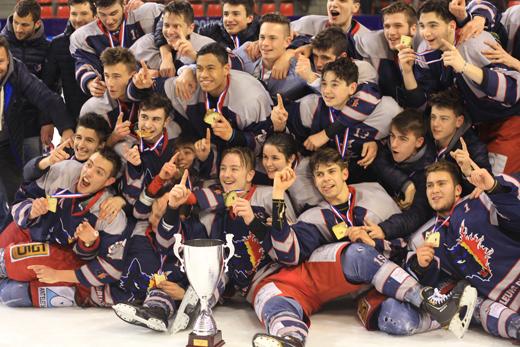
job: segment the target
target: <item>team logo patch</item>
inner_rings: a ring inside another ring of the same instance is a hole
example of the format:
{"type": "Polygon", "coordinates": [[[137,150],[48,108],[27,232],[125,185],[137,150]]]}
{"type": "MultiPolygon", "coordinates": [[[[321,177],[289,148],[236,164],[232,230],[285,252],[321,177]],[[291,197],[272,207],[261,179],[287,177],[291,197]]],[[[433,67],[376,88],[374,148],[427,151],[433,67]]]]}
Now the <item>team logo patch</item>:
{"type": "Polygon", "coordinates": [[[71,287],[38,287],[38,293],[39,307],[43,308],[64,307],[70,307],[75,306],[75,288],[71,287]]]}
{"type": "Polygon", "coordinates": [[[456,244],[448,250],[455,259],[458,267],[462,269],[468,279],[477,278],[483,281],[488,281],[492,278],[493,274],[490,264],[490,260],[494,252],[494,248],[489,248],[485,246],[485,237],[472,233],[468,233],[468,229],[465,225],[465,220],[463,220],[459,229],[459,237],[456,244]]]}
{"type": "Polygon", "coordinates": [[[30,258],[50,256],[50,251],[49,247],[47,243],[36,243],[27,243],[13,246],[10,248],[10,252],[11,262],[15,262],[30,258]]]}

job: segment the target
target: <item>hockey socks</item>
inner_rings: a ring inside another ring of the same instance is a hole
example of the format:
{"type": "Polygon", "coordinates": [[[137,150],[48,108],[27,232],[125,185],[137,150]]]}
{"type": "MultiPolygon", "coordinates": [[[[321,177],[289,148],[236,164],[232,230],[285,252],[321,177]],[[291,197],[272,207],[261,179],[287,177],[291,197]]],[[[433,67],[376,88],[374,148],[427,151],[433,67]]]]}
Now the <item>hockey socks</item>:
{"type": "Polygon", "coordinates": [[[175,310],[175,303],[173,299],[167,294],[163,291],[159,289],[153,289],[149,291],[149,292],[143,303],[143,307],[151,308],[155,308],[162,309],[168,319],[172,318],[175,310]]]}
{"type": "Polygon", "coordinates": [[[488,299],[484,299],[477,306],[474,317],[477,321],[479,321],[485,330],[490,334],[494,336],[500,336],[504,338],[520,339],[520,315],[514,311],[500,303],[488,299]]]}
{"type": "Polygon", "coordinates": [[[276,336],[284,338],[289,337],[293,340],[300,341],[303,345],[308,335],[308,327],[304,320],[304,313],[300,304],[295,300],[291,298],[280,296],[275,296],[266,301],[266,302],[262,309],[261,317],[259,317],[264,324],[269,335],[276,336]]]}

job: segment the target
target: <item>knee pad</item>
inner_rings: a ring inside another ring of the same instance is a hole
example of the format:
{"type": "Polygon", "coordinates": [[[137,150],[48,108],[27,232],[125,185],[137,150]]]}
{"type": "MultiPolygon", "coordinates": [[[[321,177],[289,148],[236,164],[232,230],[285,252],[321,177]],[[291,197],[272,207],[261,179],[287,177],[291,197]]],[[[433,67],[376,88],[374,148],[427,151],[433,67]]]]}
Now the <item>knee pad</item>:
{"type": "Polygon", "coordinates": [[[420,323],[420,313],[412,306],[410,304],[401,302],[392,298],[387,298],[382,304],[378,319],[378,328],[382,331],[392,335],[411,335],[415,333],[420,323]]]}
{"type": "Polygon", "coordinates": [[[0,303],[10,307],[32,307],[32,301],[30,295],[28,282],[20,282],[7,279],[2,279],[4,280],[0,280],[0,303]]]}
{"type": "Polygon", "coordinates": [[[341,255],[341,261],[343,272],[347,280],[352,283],[370,283],[372,279],[382,265],[387,259],[372,247],[362,243],[353,243],[344,249],[341,255]]]}

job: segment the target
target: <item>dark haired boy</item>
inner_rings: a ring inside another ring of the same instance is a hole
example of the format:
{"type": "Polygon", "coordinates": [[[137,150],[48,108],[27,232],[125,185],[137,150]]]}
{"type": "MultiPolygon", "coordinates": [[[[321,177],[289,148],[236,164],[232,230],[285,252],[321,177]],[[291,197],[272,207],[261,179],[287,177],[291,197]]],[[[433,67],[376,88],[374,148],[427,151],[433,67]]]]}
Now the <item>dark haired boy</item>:
{"type": "Polygon", "coordinates": [[[381,14],[383,22],[383,29],[354,37],[355,41],[356,49],[363,59],[371,63],[377,71],[379,79],[378,83],[382,94],[395,98],[401,106],[405,104],[400,90],[404,87],[403,80],[397,57],[399,45],[401,44],[402,37],[407,37],[402,40],[410,40],[405,44],[413,46],[415,39],[417,24],[417,15],[412,6],[400,1],[396,1],[381,10],[381,14]]]}
{"type": "Polygon", "coordinates": [[[365,171],[359,168],[353,168],[357,165],[367,167],[375,156],[377,146],[374,141],[388,135],[390,121],[401,109],[392,98],[380,95],[377,85],[368,82],[358,84],[358,72],[356,64],[347,58],[343,57],[325,65],[322,77],[321,96],[313,94],[305,97],[298,102],[289,104],[287,110],[280,103],[274,108],[270,119],[273,124],[274,131],[280,132],[285,130],[286,126],[303,144],[307,150],[314,151],[323,146],[336,148],[345,159],[348,153],[350,160],[349,164],[353,175],[352,179],[357,180],[365,177],[365,171]]]}
{"type": "MultiPolygon", "coordinates": [[[[98,291],[93,287],[100,287],[102,292],[105,285],[117,282],[120,278],[123,265],[123,257],[127,234],[127,220],[125,214],[121,211],[109,222],[99,216],[101,203],[112,196],[107,188],[115,182],[115,177],[121,167],[120,157],[111,149],[102,149],[91,156],[84,164],[71,160],[67,160],[52,166],[46,174],[34,182],[25,184],[17,193],[17,204],[12,207],[13,221],[21,228],[28,228],[29,237],[25,240],[39,246],[42,253],[29,255],[21,260],[5,257],[4,275],[15,280],[7,283],[11,288],[2,287],[1,295],[13,295],[12,289],[19,296],[36,307],[55,307],[60,305],[69,306],[89,302],[99,302],[98,291]],[[39,287],[52,287],[63,296],[57,302],[46,298],[46,290],[39,287]],[[74,254],[82,263],[78,264],[70,254],[74,254]],[[16,281],[30,282],[19,287],[16,281]],[[79,290],[79,286],[88,288],[87,292],[79,290]],[[79,296],[75,297],[76,288],[79,296]]],[[[24,243],[13,247],[24,247],[24,243]]]]}
{"type": "Polygon", "coordinates": [[[258,40],[259,30],[259,20],[254,11],[255,2],[252,0],[222,0],[223,8],[222,20],[216,23],[209,23],[203,26],[198,29],[199,34],[209,37],[218,42],[224,43],[229,48],[233,50],[238,48],[248,41],[254,41],[258,40]]]}
{"type": "MultiPolygon", "coordinates": [[[[344,39],[344,33],[339,27],[329,27],[317,34],[312,40],[310,45],[311,49],[311,54],[309,58],[303,54],[299,54],[296,59],[295,71],[298,76],[307,82],[307,84],[319,94],[321,85],[321,76],[323,68],[326,64],[335,60],[341,57],[347,56],[347,43],[344,39]]],[[[367,82],[377,82],[377,72],[370,63],[360,60],[352,60],[357,65],[359,74],[358,79],[358,83],[367,82]]]]}
{"type": "Polygon", "coordinates": [[[284,55],[291,41],[290,22],[287,18],[281,15],[273,13],[263,15],[260,19],[260,28],[258,44],[260,52],[260,58],[256,59],[252,59],[247,53],[248,47],[253,43],[248,43],[233,51],[243,62],[243,71],[249,73],[262,82],[267,90],[274,97],[277,93],[290,100],[296,100],[311,92],[305,81],[298,76],[295,72],[296,59],[292,58],[290,62],[290,66],[286,78],[282,79],[276,79],[272,76],[272,70],[276,62],[280,60],[284,55]]]}
{"type": "Polygon", "coordinates": [[[164,45],[158,46],[154,42],[154,34],[150,33],[139,39],[130,49],[135,55],[138,61],[146,61],[148,67],[155,70],[164,69],[166,61],[175,65],[175,70],[184,65],[194,63],[198,50],[208,43],[215,42],[212,39],[194,32],[194,15],[192,6],[188,1],[182,0],[175,0],[166,5],[163,11],[162,21],[158,25],[162,23],[161,32],[165,40],[164,45]]]}
{"type": "Polygon", "coordinates": [[[129,47],[142,36],[153,31],[156,20],[161,14],[164,5],[153,3],[147,3],[128,13],[125,12],[123,0],[94,0],[98,19],[78,29],[70,37],[70,51],[75,61],[76,80],[85,94],[101,98],[107,88],[103,79],[103,67],[100,60],[100,55],[106,48],[115,47],[129,47]]]}
{"type": "Polygon", "coordinates": [[[67,24],[63,33],[54,37],[51,42],[42,78],[45,83],[55,90],[62,90],[69,118],[77,122],[82,105],[88,100],[88,96],[81,90],[75,78],[74,61],[70,52],[70,37],[74,31],[91,22],[95,19],[96,11],[94,4],[91,0],[68,0],[68,4],[70,12],[67,24]]]}
{"type": "Polygon", "coordinates": [[[70,139],[65,141],[58,146],[47,156],[38,157],[33,159],[24,166],[24,181],[32,181],[37,179],[47,172],[51,166],[67,159],[73,159],[81,163],[85,162],[92,154],[104,147],[111,133],[111,130],[106,121],[102,116],[92,113],[88,113],[79,119],[74,136],[70,139]]]}
{"type": "Polygon", "coordinates": [[[384,220],[377,225],[369,225],[370,235],[374,238],[379,238],[391,240],[400,237],[407,237],[427,220],[431,214],[431,210],[427,203],[425,192],[424,167],[435,161],[435,147],[426,141],[426,127],[421,113],[411,109],[407,109],[397,115],[390,124],[390,133],[387,145],[380,145],[377,156],[371,167],[373,174],[388,192],[397,200],[403,212],[384,220]]]}
{"type": "Polygon", "coordinates": [[[310,166],[314,176],[314,183],[325,201],[302,214],[296,223],[288,223],[284,214],[284,192],[295,180],[294,171],[287,169],[276,177],[273,186],[273,220],[271,233],[289,240],[296,239],[290,253],[286,252],[284,260],[297,266],[283,269],[262,280],[253,293],[255,311],[267,330],[268,334],[257,334],[253,340],[253,346],[260,347],[276,345],[287,347],[303,347],[308,333],[309,317],[325,303],[343,295],[360,291],[364,284],[372,283],[379,292],[410,304],[433,315],[444,325],[448,325],[459,310],[459,306],[473,289],[462,282],[453,291],[451,296],[439,297],[431,287],[423,287],[404,270],[382,255],[403,248],[402,240],[385,241],[371,239],[363,226],[366,218],[386,218],[399,209],[378,184],[362,184],[357,188],[347,185],[348,169],[340,154],[333,149],[325,148],[312,155],[310,166]]]}
{"type": "MultiPolygon", "coordinates": [[[[137,62],[133,54],[128,49],[120,47],[106,49],[101,56],[104,72],[104,79],[107,85],[107,89],[102,97],[91,97],[83,106],[81,110],[80,116],[87,113],[92,112],[102,115],[106,120],[112,129],[112,133],[108,140],[107,145],[112,146],[121,141],[127,136],[134,133],[138,115],[139,104],[128,99],[126,94],[127,86],[132,77],[136,72],[137,66],[137,62]]],[[[179,131],[172,126],[169,134],[170,138],[175,137],[179,131]]]]}
{"type": "Polygon", "coordinates": [[[428,95],[456,84],[465,103],[465,108],[474,125],[485,124],[481,128],[491,134],[488,145],[496,157],[504,158],[506,172],[513,172],[518,163],[516,147],[518,147],[520,126],[517,115],[520,111],[520,94],[518,88],[520,73],[500,64],[491,61],[482,54],[490,47],[484,42],[493,42],[495,38],[489,33],[484,31],[477,36],[461,43],[457,41],[455,17],[448,11],[448,0],[430,0],[423,3],[419,11],[419,22],[420,34],[424,40],[415,52],[409,48],[399,50],[399,58],[404,80],[407,105],[415,107],[425,104],[428,95]]]}
{"type": "MultiPolygon", "coordinates": [[[[461,167],[473,185],[483,192],[478,198],[461,197],[461,179],[458,168],[450,162],[439,161],[426,168],[427,199],[435,213],[434,217],[414,234],[411,241],[411,249],[408,255],[406,267],[422,284],[429,285],[437,282],[446,274],[455,280],[464,279],[477,289],[479,296],[473,316],[475,322],[479,322],[489,334],[518,341],[520,337],[519,297],[509,293],[516,292],[517,288],[520,244],[518,240],[519,205],[518,192],[518,176],[499,175],[495,176],[471,162],[470,172],[461,167]]],[[[389,298],[382,306],[379,316],[379,328],[391,334],[408,335],[422,332],[429,329],[431,321],[429,317],[420,314],[412,308],[389,298]]],[[[459,336],[468,328],[472,317],[467,315],[456,328],[459,336]]]]}
{"type": "MultiPolygon", "coordinates": [[[[470,118],[465,116],[461,100],[457,91],[454,87],[432,95],[431,94],[429,103],[431,107],[430,121],[430,125],[429,129],[435,145],[436,153],[436,161],[441,160],[446,160],[456,163],[457,156],[462,155],[461,151],[467,153],[479,167],[483,168],[491,172],[491,167],[486,146],[481,141],[472,128],[470,118]]],[[[462,181],[463,195],[469,194],[474,187],[466,181],[462,181]]]]}
{"type": "MultiPolygon", "coordinates": [[[[196,80],[192,82],[196,88],[195,93],[186,101],[182,100],[176,91],[177,78],[157,79],[155,84],[146,67],[142,68],[132,81],[128,89],[128,95],[131,100],[136,101],[140,100],[153,90],[166,95],[171,101],[175,111],[175,121],[183,128],[183,132],[199,139],[205,138],[207,134],[207,129],[211,129],[211,143],[216,145],[217,153],[221,153],[226,147],[243,146],[259,151],[264,123],[271,108],[271,99],[261,83],[246,73],[230,69],[227,50],[218,43],[212,43],[203,47],[198,53],[196,63],[196,80]]],[[[217,155],[217,166],[221,155],[217,155]]]]}

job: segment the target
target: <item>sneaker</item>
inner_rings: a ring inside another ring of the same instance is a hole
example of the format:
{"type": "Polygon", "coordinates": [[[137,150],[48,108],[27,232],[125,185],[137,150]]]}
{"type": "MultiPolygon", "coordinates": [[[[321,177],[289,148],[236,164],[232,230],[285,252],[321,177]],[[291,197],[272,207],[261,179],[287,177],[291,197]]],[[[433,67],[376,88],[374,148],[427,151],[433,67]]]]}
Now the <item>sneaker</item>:
{"type": "Polygon", "coordinates": [[[185,293],[181,303],[174,318],[172,325],[171,332],[176,333],[187,328],[191,323],[193,323],[198,316],[200,312],[200,302],[198,296],[192,287],[193,286],[189,286],[185,293]]]}
{"type": "Polygon", "coordinates": [[[303,347],[305,343],[291,336],[281,337],[271,335],[267,334],[259,333],[253,337],[252,343],[253,347],[303,347]]]}
{"type": "Polygon", "coordinates": [[[150,307],[152,308],[124,303],[116,304],[112,308],[117,316],[124,321],[128,323],[148,328],[155,331],[164,332],[168,331],[168,318],[162,308],[150,307]]]}
{"type": "Polygon", "coordinates": [[[420,292],[423,299],[421,308],[432,316],[441,326],[446,327],[455,334],[458,338],[462,338],[469,326],[477,300],[477,290],[471,286],[465,281],[459,281],[449,294],[441,294],[438,289],[430,287],[426,287],[420,292]]]}

